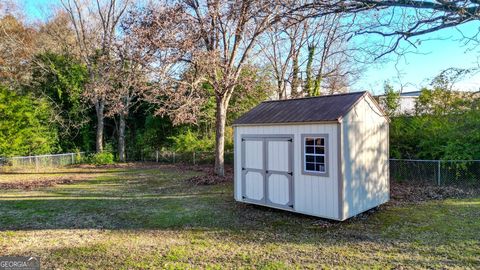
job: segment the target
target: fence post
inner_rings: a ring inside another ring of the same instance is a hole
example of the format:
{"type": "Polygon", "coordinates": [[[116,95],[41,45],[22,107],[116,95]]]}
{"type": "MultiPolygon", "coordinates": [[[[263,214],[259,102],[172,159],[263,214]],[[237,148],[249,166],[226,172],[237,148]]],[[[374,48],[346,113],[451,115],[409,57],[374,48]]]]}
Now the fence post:
{"type": "Polygon", "coordinates": [[[173,153],[173,162],[175,165],[175,150],[173,153]]]}
{"type": "Polygon", "coordinates": [[[441,162],[439,159],[437,162],[437,185],[440,186],[441,184],[441,162]]]}
{"type": "Polygon", "coordinates": [[[196,155],[194,150],[193,152],[193,163],[194,167],[196,164],[196,155]]]}
{"type": "Polygon", "coordinates": [[[73,153],[71,153],[71,156],[72,164],[75,164],[75,154],[73,153]]]}
{"type": "Polygon", "coordinates": [[[159,160],[159,152],[160,151],[156,150],[156,161],[158,164],[159,160]]]}

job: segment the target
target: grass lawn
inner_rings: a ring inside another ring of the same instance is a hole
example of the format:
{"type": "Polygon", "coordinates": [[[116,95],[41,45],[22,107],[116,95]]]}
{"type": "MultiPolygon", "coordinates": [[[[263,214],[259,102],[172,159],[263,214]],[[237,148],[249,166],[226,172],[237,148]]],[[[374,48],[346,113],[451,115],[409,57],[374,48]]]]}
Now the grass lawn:
{"type": "MultiPolygon", "coordinates": [[[[450,268],[455,269],[480,268],[480,198],[451,199],[418,203],[390,204],[373,213],[341,223],[333,223],[327,226],[315,218],[297,214],[234,202],[232,183],[226,183],[209,186],[192,186],[184,180],[200,172],[179,170],[167,166],[158,168],[132,168],[109,170],[93,170],[76,169],[54,174],[64,177],[75,177],[81,173],[92,176],[71,183],[25,189],[0,189],[0,255],[41,256],[42,269],[156,269],[211,268],[215,269],[234,268],[277,269],[304,268],[364,268],[368,269],[415,268],[450,268]]],[[[12,175],[0,176],[0,182],[15,179],[12,175]]],[[[21,174],[21,182],[29,177],[21,174]]]]}

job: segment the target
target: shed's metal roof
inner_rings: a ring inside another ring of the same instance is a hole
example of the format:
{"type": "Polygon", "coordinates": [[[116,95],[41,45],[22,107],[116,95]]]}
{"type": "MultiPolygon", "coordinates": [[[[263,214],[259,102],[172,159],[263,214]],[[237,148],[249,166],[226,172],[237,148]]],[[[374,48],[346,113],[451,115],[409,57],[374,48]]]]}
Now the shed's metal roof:
{"type": "Polygon", "coordinates": [[[305,122],[337,121],[349,112],[352,107],[362,98],[368,93],[365,91],[363,92],[358,92],[323,96],[285,100],[265,101],[243,115],[234,122],[234,125],[251,124],[284,123],[305,122]]]}

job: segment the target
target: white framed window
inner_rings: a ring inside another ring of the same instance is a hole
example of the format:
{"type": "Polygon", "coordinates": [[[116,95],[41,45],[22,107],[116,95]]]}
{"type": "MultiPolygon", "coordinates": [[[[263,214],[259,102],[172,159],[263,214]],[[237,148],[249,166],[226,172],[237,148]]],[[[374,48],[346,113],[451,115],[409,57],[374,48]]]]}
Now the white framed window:
{"type": "Polygon", "coordinates": [[[302,134],[302,164],[303,168],[302,170],[303,174],[307,174],[323,176],[328,176],[328,134],[302,134]]]}

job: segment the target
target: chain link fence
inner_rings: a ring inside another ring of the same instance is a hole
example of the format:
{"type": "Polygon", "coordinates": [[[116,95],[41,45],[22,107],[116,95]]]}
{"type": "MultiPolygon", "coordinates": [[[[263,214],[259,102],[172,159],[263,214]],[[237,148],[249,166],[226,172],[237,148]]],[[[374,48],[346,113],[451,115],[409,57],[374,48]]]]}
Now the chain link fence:
{"type": "Polygon", "coordinates": [[[480,160],[419,160],[397,159],[390,159],[390,177],[392,181],[415,183],[432,184],[440,186],[452,186],[475,187],[480,187],[480,160]]]}
{"type": "MultiPolygon", "coordinates": [[[[425,184],[432,184],[440,186],[445,186],[450,185],[468,187],[480,187],[480,160],[420,160],[398,159],[390,159],[390,177],[391,181],[425,184]]],[[[60,167],[68,165],[83,163],[88,155],[84,152],[72,153],[2,158],[0,158],[0,169],[17,169],[37,171],[40,169],[60,167]]],[[[194,165],[213,164],[215,159],[214,152],[190,152],[154,151],[141,151],[139,155],[126,156],[129,161],[137,161],[194,165]]],[[[225,152],[225,163],[232,165],[234,157],[233,152],[225,152]]]]}
{"type": "MultiPolygon", "coordinates": [[[[164,151],[142,151],[134,155],[127,155],[127,161],[144,161],[166,163],[179,163],[191,165],[196,165],[213,164],[215,160],[215,152],[204,152],[200,151],[192,152],[186,152],[164,151]]],[[[234,157],[233,152],[226,151],[224,157],[226,164],[232,165],[234,157]]]]}
{"type": "Polygon", "coordinates": [[[34,170],[38,171],[38,170],[46,168],[52,168],[61,167],[74,164],[82,163],[86,156],[85,152],[78,152],[76,153],[52,154],[46,155],[24,156],[10,157],[0,158],[0,168],[7,169],[13,169],[34,170]]]}
{"type": "MultiPolygon", "coordinates": [[[[84,163],[93,153],[81,152],[77,153],[53,154],[49,155],[23,156],[0,158],[0,169],[12,169],[33,170],[38,171],[39,169],[54,168],[70,165],[84,163]]],[[[215,156],[214,152],[185,152],[163,151],[143,151],[139,154],[126,156],[129,162],[143,161],[141,162],[152,162],[176,164],[198,165],[213,164],[215,160],[215,156]]],[[[233,152],[224,152],[225,163],[230,165],[233,164],[233,152]]]]}

